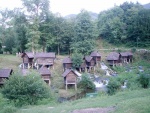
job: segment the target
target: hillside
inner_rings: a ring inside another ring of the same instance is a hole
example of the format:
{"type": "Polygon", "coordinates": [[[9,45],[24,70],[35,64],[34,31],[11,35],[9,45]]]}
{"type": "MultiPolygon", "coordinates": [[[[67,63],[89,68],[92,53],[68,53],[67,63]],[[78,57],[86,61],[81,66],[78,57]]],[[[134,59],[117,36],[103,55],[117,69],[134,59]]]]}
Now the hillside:
{"type": "MultiPolygon", "coordinates": [[[[110,108],[114,110],[113,113],[149,113],[150,111],[149,102],[150,104],[150,89],[141,89],[143,90],[127,91],[122,92],[115,94],[117,95],[109,96],[99,96],[95,98],[88,98],[80,99],[75,101],[63,103],[61,104],[53,103],[53,102],[46,105],[32,106],[24,108],[19,109],[17,113],[72,113],[70,112],[77,109],[94,108],[101,108],[110,109],[110,108]]],[[[96,112],[100,113],[102,112],[98,111],[96,112]]],[[[75,112],[78,113],[83,113],[81,112],[75,112]]]]}
{"type": "Polygon", "coordinates": [[[150,9],[150,3],[146,4],[142,6],[146,9],[150,9]]]}

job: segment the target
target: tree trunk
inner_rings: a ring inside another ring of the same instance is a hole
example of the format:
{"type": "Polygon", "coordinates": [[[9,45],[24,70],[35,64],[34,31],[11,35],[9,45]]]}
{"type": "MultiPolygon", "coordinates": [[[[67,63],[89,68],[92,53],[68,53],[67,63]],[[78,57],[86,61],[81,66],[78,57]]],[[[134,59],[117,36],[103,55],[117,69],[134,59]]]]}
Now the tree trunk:
{"type": "Polygon", "coordinates": [[[60,52],[59,43],[57,47],[58,54],[59,56],[60,52]]]}

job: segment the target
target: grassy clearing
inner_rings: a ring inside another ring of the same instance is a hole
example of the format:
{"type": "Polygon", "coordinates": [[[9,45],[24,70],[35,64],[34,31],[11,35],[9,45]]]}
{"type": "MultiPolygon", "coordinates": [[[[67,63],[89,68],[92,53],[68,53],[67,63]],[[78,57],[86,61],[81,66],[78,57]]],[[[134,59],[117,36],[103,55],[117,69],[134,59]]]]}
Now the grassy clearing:
{"type": "Polygon", "coordinates": [[[34,106],[30,106],[25,108],[19,109],[17,113],[67,113],[72,111],[76,109],[94,108],[102,107],[103,108],[110,107],[114,107],[115,109],[114,113],[125,113],[129,112],[130,113],[149,113],[150,111],[150,104],[149,106],[150,100],[150,89],[141,89],[143,90],[128,91],[120,92],[115,95],[111,96],[102,96],[94,98],[85,98],[70,102],[68,102],[60,104],[51,104],[51,103],[47,105],[34,106]]]}
{"type": "Polygon", "coordinates": [[[3,54],[5,55],[1,54],[0,55],[0,68],[12,68],[13,70],[17,70],[20,63],[21,65],[22,61],[21,58],[14,55],[7,55],[3,54]]]}

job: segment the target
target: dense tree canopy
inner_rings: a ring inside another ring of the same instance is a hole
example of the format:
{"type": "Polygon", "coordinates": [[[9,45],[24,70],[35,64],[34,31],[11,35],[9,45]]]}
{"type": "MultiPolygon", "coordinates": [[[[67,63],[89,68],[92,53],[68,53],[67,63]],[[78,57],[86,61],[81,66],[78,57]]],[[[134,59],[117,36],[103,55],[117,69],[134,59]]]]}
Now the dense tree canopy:
{"type": "Polygon", "coordinates": [[[82,10],[77,16],[69,18],[65,18],[58,14],[54,14],[50,12],[49,5],[50,4],[49,0],[22,0],[23,8],[19,8],[12,10],[5,9],[0,11],[0,52],[3,51],[12,53],[19,52],[30,51],[35,52],[44,51],[42,52],[49,51],[53,51],[59,54],[68,54],[76,52],[85,55],[90,53],[95,47],[95,41],[98,39],[95,37],[100,37],[108,42],[116,45],[119,44],[132,47],[150,47],[150,9],[145,9],[138,3],[135,4],[131,2],[130,3],[126,2],[119,6],[115,6],[108,10],[100,12],[97,19],[93,19],[88,11],[82,10]]]}

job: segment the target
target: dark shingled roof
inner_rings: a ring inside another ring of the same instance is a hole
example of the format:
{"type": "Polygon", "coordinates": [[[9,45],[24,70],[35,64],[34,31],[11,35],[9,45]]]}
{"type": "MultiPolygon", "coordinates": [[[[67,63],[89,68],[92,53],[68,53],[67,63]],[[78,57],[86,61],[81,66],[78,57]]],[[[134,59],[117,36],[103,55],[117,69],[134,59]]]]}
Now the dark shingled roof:
{"type": "Polygon", "coordinates": [[[122,57],[123,56],[133,56],[132,52],[128,51],[129,52],[122,52],[120,53],[122,57]]]}
{"type": "Polygon", "coordinates": [[[42,75],[51,75],[50,70],[49,69],[45,67],[41,67],[39,70],[39,73],[42,75]]]}
{"type": "Polygon", "coordinates": [[[48,53],[37,53],[35,54],[35,58],[55,58],[56,56],[54,52],[50,52],[48,53]]]}
{"type": "Polygon", "coordinates": [[[67,57],[63,59],[63,63],[72,63],[72,61],[70,57],[67,57]]]}
{"type": "Polygon", "coordinates": [[[124,52],[129,56],[133,56],[133,53],[129,51],[128,52],[124,52]]]}
{"type": "Polygon", "coordinates": [[[129,55],[125,52],[121,52],[120,55],[124,57],[127,57],[129,55]]]}
{"type": "Polygon", "coordinates": [[[13,71],[12,69],[0,69],[0,77],[8,78],[13,71]]]}
{"type": "Polygon", "coordinates": [[[64,73],[63,72],[62,76],[65,77],[72,71],[76,76],[81,76],[80,73],[79,74],[76,70],[70,69],[66,69],[64,73]]]}
{"type": "Polygon", "coordinates": [[[30,58],[34,58],[34,54],[31,52],[26,52],[22,54],[21,57],[24,57],[26,55],[30,58]]]}
{"type": "Polygon", "coordinates": [[[115,52],[111,52],[107,57],[106,60],[119,60],[119,53],[115,52]]]}
{"type": "Polygon", "coordinates": [[[95,52],[92,52],[90,56],[94,57],[95,56],[100,57],[101,56],[99,52],[97,51],[93,51],[95,52]]]}
{"type": "Polygon", "coordinates": [[[90,62],[91,61],[93,57],[89,56],[85,56],[85,60],[88,62],[90,62]]]}

